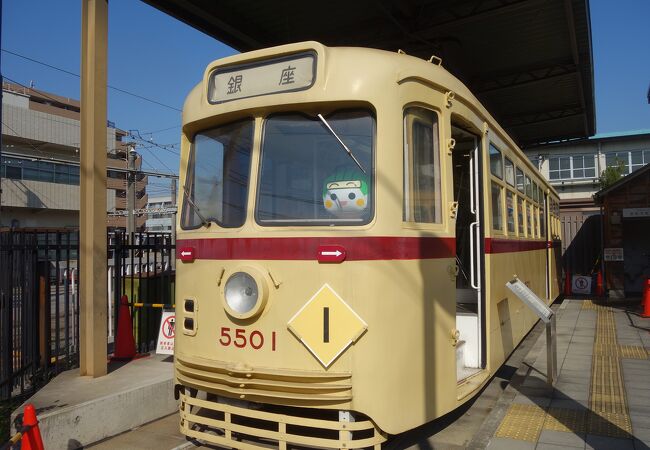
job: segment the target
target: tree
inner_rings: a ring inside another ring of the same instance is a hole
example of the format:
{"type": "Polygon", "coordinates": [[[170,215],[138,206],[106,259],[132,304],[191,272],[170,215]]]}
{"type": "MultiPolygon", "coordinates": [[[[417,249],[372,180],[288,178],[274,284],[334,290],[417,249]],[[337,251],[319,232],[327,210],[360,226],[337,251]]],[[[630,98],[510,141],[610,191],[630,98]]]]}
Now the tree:
{"type": "Polygon", "coordinates": [[[615,165],[609,166],[603,171],[601,173],[599,177],[599,184],[601,190],[606,188],[617,182],[628,171],[623,161],[616,158],[615,165]]]}

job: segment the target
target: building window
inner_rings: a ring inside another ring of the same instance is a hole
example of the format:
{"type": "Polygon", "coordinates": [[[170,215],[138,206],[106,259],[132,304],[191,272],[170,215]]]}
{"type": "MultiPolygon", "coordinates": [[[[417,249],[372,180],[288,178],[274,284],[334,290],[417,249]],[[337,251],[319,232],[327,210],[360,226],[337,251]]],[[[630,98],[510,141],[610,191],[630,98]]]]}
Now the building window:
{"type": "Polygon", "coordinates": [[[595,155],[589,154],[583,155],[549,157],[549,180],[576,179],[596,178],[595,159],[595,155]]]}
{"type": "Polygon", "coordinates": [[[650,162],[650,150],[634,150],[636,151],[624,152],[614,152],[606,153],[606,163],[607,167],[615,166],[621,162],[622,162],[625,168],[624,173],[630,173],[642,167],[650,162]]]}
{"type": "Polygon", "coordinates": [[[61,184],[79,185],[79,167],[65,164],[53,163],[48,162],[16,157],[3,157],[0,167],[0,176],[3,178],[19,180],[27,180],[61,184]]]}

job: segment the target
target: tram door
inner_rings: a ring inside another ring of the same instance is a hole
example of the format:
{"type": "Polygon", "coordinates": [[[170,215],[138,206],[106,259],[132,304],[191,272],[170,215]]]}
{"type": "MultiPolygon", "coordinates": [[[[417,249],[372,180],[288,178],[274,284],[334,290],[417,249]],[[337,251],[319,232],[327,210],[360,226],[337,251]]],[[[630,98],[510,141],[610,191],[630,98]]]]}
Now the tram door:
{"type": "Polygon", "coordinates": [[[474,134],[460,126],[452,125],[452,136],[456,143],[452,155],[454,200],[458,205],[456,219],[456,265],[457,269],[456,282],[456,329],[460,332],[456,351],[457,382],[461,382],[482,369],[482,343],[484,336],[482,321],[483,314],[481,296],[483,261],[481,241],[482,232],[481,225],[480,176],[480,139],[474,134]]]}

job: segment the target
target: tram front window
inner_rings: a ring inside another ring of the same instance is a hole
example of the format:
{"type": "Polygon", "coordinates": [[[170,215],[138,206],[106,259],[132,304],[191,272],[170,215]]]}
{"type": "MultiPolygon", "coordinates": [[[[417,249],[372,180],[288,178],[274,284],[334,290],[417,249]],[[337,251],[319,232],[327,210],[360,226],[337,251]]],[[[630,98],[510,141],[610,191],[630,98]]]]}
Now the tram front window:
{"type": "Polygon", "coordinates": [[[220,126],[195,135],[190,157],[185,188],[181,226],[186,229],[196,228],[214,222],[223,227],[241,227],[245,220],[253,134],[253,119],[220,126]]]}
{"type": "Polygon", "coordinates": [[[326,115],[324,122],[317,115],[311,116],[298,113],[272,115],[266,119],[263,134],[258,195],[256,209],[256,220],[263,225],[358,225],[368,223],[372,217],[373,207],[372,171],[375,128],[375,119],[367,110],[345,110],[326,115]],[[359,166],[338,140],[337,135],[358,161],[359,166]]]}

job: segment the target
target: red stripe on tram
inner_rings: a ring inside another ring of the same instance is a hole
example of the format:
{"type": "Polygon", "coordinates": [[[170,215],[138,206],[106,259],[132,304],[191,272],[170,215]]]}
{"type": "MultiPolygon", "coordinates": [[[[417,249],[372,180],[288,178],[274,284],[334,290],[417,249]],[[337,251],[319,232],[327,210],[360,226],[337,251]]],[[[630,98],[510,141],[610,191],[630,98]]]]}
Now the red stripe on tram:
{"type": "Polygon", "coordinates": [[[490,254],[501,253],[509,253],[529,251],[544,249],[548,248],[547,241],[514,240],[508,239],[485,238],[485,252],[490,254]]]}
{"type": "Polygon", "coordinates": [[[455,238],[422,237],[344,237],[340,238],[326,237],[308,237],[306,238],[221,238],[183,239],[177,241],[176,259],[180,259],[180,249],[194,248],[196,259],[215,260],[317,260],[319,246],[342,246],[346,252],[346,261],[378,260],[407,260],[453,258],[456,253],[455,238]]]}

